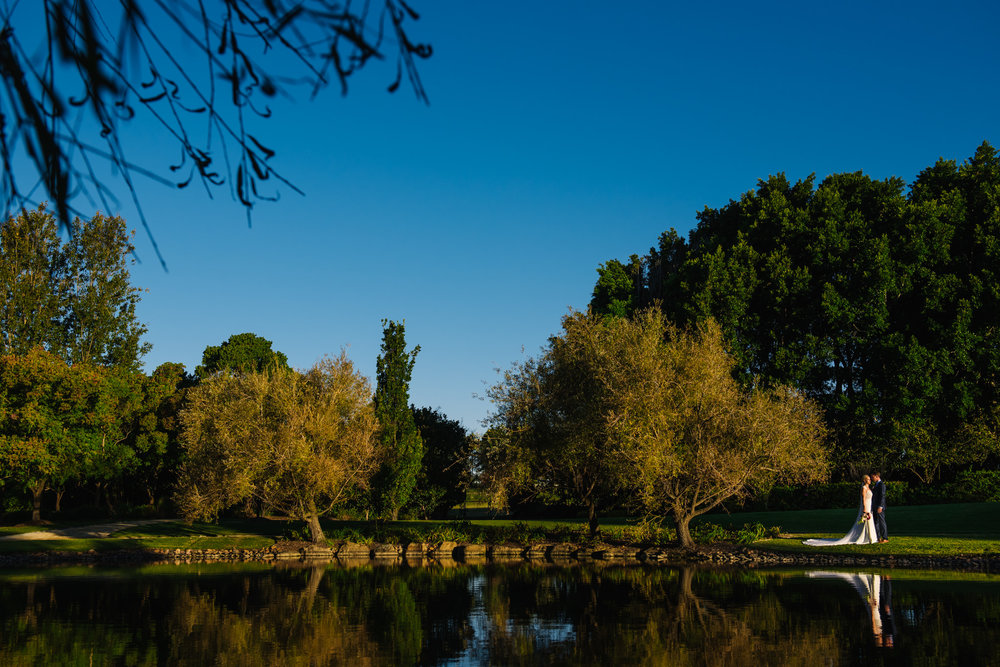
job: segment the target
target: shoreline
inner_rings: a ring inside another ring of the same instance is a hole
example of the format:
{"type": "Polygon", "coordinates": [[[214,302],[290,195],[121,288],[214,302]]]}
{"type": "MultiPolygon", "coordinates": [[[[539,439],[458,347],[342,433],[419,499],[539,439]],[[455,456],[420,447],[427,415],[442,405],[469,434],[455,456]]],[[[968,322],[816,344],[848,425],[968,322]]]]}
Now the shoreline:
{"type": "Polygon", "coordinates": [[[91,565],[222,563],[309,564],[340,563],[346,565],[384,565],[403,564],[416,567],[428,565],[448,566],[491,563],[547,563],[551,564],[618,563],[684,566],[759,568],[793,565],[833,567],[862,567],[948,570],[1000,574],[1000,555],[964,556],[946,556],[838,554],[780,552],[726,544],[707,545],[691,550],[674,547],[599,544],[590,546],[570,543],[540,543],[529,545],[501,544],[469,544],[456,542],[393,544],[344,542],[328,547],[301,542],[280,542],[262,549],[199,549],[165,548],[75,551],[52,550],[18,553],[0,553],[0,568],[40,567],[62,565],[91,565]]]}

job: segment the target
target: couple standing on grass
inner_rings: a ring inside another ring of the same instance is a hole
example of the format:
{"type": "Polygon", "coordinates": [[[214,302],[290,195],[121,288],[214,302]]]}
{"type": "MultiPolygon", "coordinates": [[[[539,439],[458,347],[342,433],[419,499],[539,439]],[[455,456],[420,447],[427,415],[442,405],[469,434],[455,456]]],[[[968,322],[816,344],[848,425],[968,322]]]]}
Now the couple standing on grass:
{"type": "Polygon", "coordinates": [[[802,543],[811,546],[829,546],[851,544],[867,544],[888,542],[887,529],[885,516],[886,504],[886,494],[885,485],[881,478],[881,472],[874,472],[871,476],[867,475],[862,476],[861,499],[858,517],[855,524],[849,532],[842,538],[833,540],[827,539],[809,539],[802,543]]]}

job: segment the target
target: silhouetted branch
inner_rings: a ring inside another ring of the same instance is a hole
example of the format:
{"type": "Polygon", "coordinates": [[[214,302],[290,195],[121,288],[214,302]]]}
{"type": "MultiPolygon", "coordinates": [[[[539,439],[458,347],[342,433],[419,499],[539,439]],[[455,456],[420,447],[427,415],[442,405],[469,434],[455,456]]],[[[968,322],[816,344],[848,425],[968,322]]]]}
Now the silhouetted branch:
{"type": "Polygon", "coordinates": [[[77,211],[72,200],[81,197],[92,203],[96,197],[106,209],[117,199],[95,168],[93,157],[106,161],[135,202],[150,240],[152,236],[139,205],[134,175],[185,188],[197,174],[210,197],[216,187],[229,187],[231,196],[250,212],[257,201],[275,201],[279,183],[295,189],[270,163],[277,152],[247,127],[250,117],[271,118],[269,99],[304,85],[312,97],[334,79],[346,95],[348,78],[373,59],[385,60],[387,51],[395,52],[396,72],[388,91],[398,90],[404,72],[419,101],[428,102],[415,63],[432,55],[430,46],[412,42],[407,33],[408,22],[420,18],[403,0],[371,0],[357,4],[327,0],[46,0],[31,3],[0,0],[0,156],[4,170],[0,185],[5,216],[48,198],[65,229],[77,211]],[[166,165],[170,179],[127,158],[120,136],[121,126],[142,116],[150,118],[181,147],[181,161],[166,165]],[[29,55],[18,38],[37,32],[41,48],[29,55]],[[35,177],[21,176],[29,166],[35,177]],[[192,57],[201,61],[192,68],[192,57]]]}

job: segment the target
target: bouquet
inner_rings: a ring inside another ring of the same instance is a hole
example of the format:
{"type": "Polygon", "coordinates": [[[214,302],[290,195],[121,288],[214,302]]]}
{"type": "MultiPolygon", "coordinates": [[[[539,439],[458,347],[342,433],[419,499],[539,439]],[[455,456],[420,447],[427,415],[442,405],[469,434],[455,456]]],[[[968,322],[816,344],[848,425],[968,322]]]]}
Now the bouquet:
{"type": "Polygon", "coordinates": [[[857,523],[860,525],[865,523],[869,520],[870,520],[872,516],[871,513],[866,512],[862,512],[861,516],[858,521],[857,523]]]}

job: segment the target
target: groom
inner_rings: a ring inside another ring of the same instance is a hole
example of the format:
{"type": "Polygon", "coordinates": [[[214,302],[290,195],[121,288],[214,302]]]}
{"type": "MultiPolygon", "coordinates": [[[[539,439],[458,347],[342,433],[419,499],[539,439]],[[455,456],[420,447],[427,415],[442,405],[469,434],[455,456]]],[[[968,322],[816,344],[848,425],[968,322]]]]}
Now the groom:
{"type": "Polygon", "coordinates": [[[886,502],[886,491],[884,482],[881,481],[881,472],[874,472],[871,476],[873,481],[872,488],[872,497],[871,504],[877,537],[879,543],[883,543],[888,542],[887,529],[885,516],[886,502]]]}

